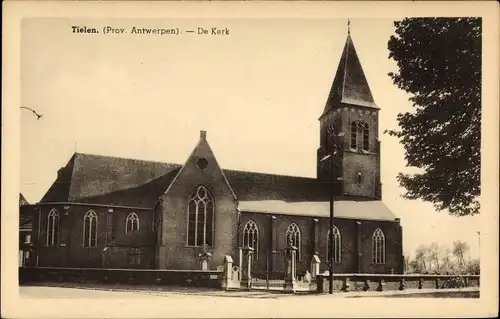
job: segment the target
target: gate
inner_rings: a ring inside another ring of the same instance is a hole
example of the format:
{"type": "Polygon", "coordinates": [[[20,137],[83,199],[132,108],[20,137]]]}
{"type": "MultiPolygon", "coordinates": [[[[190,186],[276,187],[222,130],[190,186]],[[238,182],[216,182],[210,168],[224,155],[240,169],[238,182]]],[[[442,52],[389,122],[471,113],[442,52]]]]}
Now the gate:
{"type": "Polygon", "coordinates": [[[271,258],[275,258],[276,263],[284,263],[284,259],[285,257],[284,252],[280,251],[281,252],[269,253],[269,251],[266,255],[266,270],[265,274],[253,275],[251,279],[251,289],[260,290],[268,290],[279,291],[284,290],[285,280],[280,278],[273,278],[273,274],[271,273],[270,268],[271,258]]]}
{"type": "MultiPolygon", "coordinates": [[[[285,264],[285,252],[283,251],[272,253],[266,253],[266,271],[264,275],[257,275],[253,274],[251,280],[251,289],[257,290],[280,291],[285,291],[285,269],[281,270],[279,274],[279,278],[275,278],[276,272],[272,273],[271,274],[270,267],[271,258],[275,257],[275,262],[285,264]]],[[[309,271],[308,270],[304,276],[296,276],[293,286],[293,291],[301,291],[303,292],[316,291],[316,282],[312,279],[309,271]]]]}

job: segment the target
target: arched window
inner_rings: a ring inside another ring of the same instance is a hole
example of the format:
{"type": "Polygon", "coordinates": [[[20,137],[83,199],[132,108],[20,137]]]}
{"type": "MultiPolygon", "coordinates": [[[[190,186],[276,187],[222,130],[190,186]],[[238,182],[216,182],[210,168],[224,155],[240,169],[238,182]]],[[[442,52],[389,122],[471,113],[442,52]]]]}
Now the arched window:
{"type": "Polygon", "coordinates": [[[372,260],[374,264],[381,264],[385,263],[385,237],[381,229],[377,228],[374,232],[372,238],[372,260]]]}
{"type": "Polygon", "coordinates": [[[351,128],[350,143],[350,148],[355,150],[356,148],[357,150],[357,124],[354,120],[351,124],[351,128]]]}
{"type": "Polygon", "coordinates": [[[187,234],[188,246],[202,246],[205,244],[209,246],[213,246],[213,227],[214,205],[213,198],[207,189],[203,185],[196,188],[189,201],[188,208],[188,230],[187,234]]]}
{"type": "Polygon", "coordinates": [[[47,226],[47,232],[46,245],[49,246],[55,246],[58,244],[59,238],[59,217],[60,217],[58,212],[56,209],[52,209],[49,213],[48,215],[47,226]]]}
{"type": "Polygon", "coordinates": [[[127,216],[126,221],[125,230],[126,234],[131,233],[129,232],[139,231],[139,218],[136,213],[132,212],[127,216]]]}
{"type": "Polygon", "coordinates": [[[89,210],[85,215],[84,217],[83,246],[86,247],[97,247],[97,237],[98,223],[98,219],[97,215],[93,210],[89,210]]]}
{"type": "Polygon", "coordinates": [[[297,248],[297,260],[300,260],[301,252],[301,234],[300,229],[297,224],[293,223],[291,223],[286,232],[287,245],[290,241],[291,242],[293,246],[297,248]]]}
{"type": "MultiPolygon", "coordinates": [[[[336,226],[334,226],[333,231],[333,256],[334,262],[341,262],[341,248],[342,250],[341,241],[341,237],[340,232],[336,226]]],[[[326,261],[327,263],[331,260],[329,259],[330,255],[330,230],[327,235],[326,254],[326,261]]]]}
{"type": "Polygon", "coordinates": [[[259,232],[257,224],[252,220],[249,220],[245,225],[243,231],[243,245],[244,247],[249,246],[253,248],[254,250],[254,258],[258,260],[259,253],[258,255],[259,247],[259,232]]]}
{"type": "Polygon", "coordinates": [[[370,147],[369,146],[369,131],[368,124],[364,122],[361,122],[360,125],[360,129],[362,130],[363,142],[363,150],[365,151],[369,151],[370,147]]]}

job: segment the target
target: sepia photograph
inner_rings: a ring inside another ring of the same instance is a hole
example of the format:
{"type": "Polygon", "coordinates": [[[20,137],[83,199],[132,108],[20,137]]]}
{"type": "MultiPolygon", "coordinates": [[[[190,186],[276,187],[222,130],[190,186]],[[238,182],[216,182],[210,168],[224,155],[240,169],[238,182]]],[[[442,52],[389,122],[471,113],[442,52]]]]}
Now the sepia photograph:
{"type": "MultiPolygon", "coordinates": [[[[296,3],[294,14],[279,13],[280,4],[269,5],[269,14],[242,14],[237,6],[214,3],[228,10],[224,15],[199,2],[200,16],[188,12],[188,4],[133,4],[112,14],[104,3],[98,15],[85,10],[101,7],[91,2],[62,9],[60,14],[17,15],[18,69],[12,68],[18,95],[8,106],[16,125],[16,165],[9,167],[3,157],[1,170],[18,179],[9,190],[9,212],[2,203],[2,226],[8,213],[10,237],[2,236],[2,249],[9,245],[10,276],[20,304],[65,301],[64,311],[53,306],[25,314],[34,317],[62,317],[327,316],[415,316],[463,313],[494,315],[499,309],[490,303],[498,298],[498,198],[484,195],[488,177],[498,176],[498,164],[484,167],[498,158],[498,88],[484,87],[498,83],[498,49],[485,39],[498,39],[498,6],[484,6],[452,16],[409,14],[402,9],[391,15],[356,15],[356,7],[341,12],[332,5],[303,4],[304,16],[296,3]],[[475,305],[478,311],[454,309],[450,304],[475,305]],[[416,307],[421,302],[440,305],[437,310],[416,307]],[[380,310],[380,301],[400,305],[380,310]],[[496,146],[485,152],[485,139],[496,146]],[[497,13],[484,17],[489,8],[497,13]],[[132,301],[139,303],[129,312],[132,301]]],[[[12,306],[8,317],[22,317],[23,309],[12,306]]],[[[8,139],[11,125],[3,127],[2,140],[8,139]]]]}

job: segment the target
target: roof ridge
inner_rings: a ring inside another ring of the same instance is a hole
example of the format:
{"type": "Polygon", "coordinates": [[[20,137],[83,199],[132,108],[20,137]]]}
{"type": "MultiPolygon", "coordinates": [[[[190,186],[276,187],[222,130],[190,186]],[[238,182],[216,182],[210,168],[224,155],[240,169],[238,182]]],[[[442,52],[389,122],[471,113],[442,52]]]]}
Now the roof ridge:
{"type": "Polygon", "coordinates": [[[78,155],[89,156],[105,158],[116,159],[128,160],[133,161],[150,163],[154,163],[170,165],[176,165],[181,166],[184,164],[175,163],[160,161],[153,160],[141,159],[129,157],[124,157],[108,155],[104,155],[92,153],[89,153],[75,152],[74,155],[78,155]]]}
{"type": "MultiPolygon", "coordinates": [[[[175,163],[158,161],[132,158],[123,157],[108,155],[104,155],[92,153],[75,152],[74,155],[92,156],[96,157],[109,158],[129,160],[140,162],[158,163],[160,164],[173,165],[184,166],[184,164],[175,163]]],[[[316,179],[315,177],[311,177],[294,175],[286,174],[270,173],[266,172],[250,171],[240,169],[220,168],[224,171],[235,172],[247,173],[252,174],[262,174],[275,176],[288,177],[302,178],[307,179],[316,179]]]]}
{"type": "Polygon", "coordinates": [[[262,174],[275,176],[286,177],[290,177],[308,179],[317,179],[314,177],[301,176],[284,174],[271,173],[261,172],[251,171],[232,169],[223,169],[224,171],[237,172],[235,173],[242,172],[240,173],[258,174],[262,174]]]}

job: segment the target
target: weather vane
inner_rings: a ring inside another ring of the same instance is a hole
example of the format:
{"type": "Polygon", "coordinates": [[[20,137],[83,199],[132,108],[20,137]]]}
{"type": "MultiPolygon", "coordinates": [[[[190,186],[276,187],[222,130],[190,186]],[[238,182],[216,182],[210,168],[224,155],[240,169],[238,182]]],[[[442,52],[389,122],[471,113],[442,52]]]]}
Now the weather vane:
{"type": "Polygon", "coordinates": [[[348,35],[350,35],[350,20],[349,18],[347,23],[348,31],[348,35]]]}

